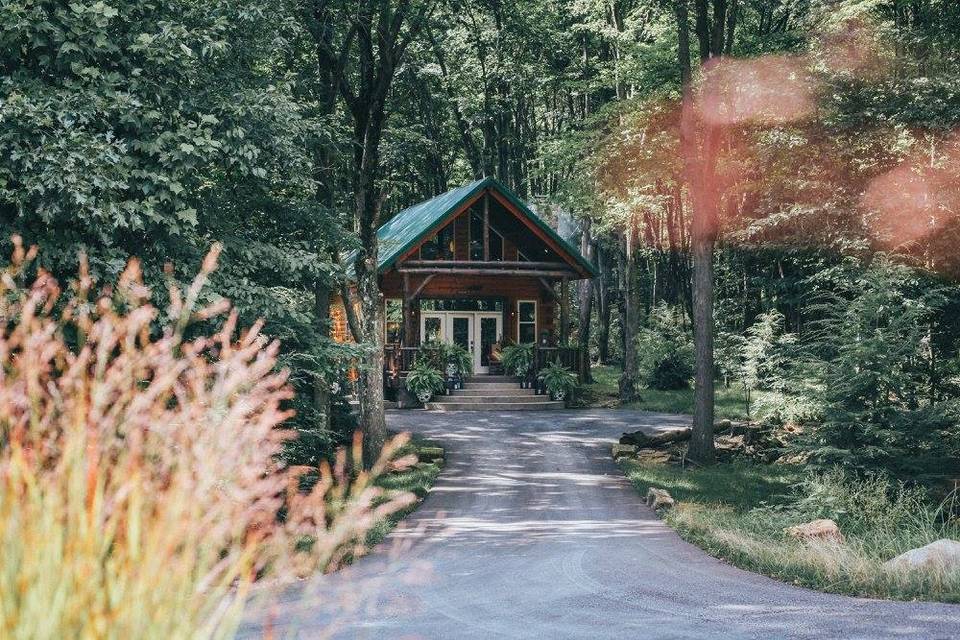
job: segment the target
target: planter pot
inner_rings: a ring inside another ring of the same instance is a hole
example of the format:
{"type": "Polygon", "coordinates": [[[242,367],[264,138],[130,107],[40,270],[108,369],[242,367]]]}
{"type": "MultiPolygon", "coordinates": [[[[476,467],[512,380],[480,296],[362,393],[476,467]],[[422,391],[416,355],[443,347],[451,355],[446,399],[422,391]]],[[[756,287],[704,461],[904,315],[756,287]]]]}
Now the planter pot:
{"type": "Polygon", "coordinates": [[[559,391],[551,393],[551,398],[556,401],[561,401],[565,399],[566,393],[563,391],[559,391]]]}
{"type": "Polygon", "coordinates": [[[433,394],[429,392],[420,392],[416,394],[418,400],[423,404],[425,404],[431,400],[433,394]]]}

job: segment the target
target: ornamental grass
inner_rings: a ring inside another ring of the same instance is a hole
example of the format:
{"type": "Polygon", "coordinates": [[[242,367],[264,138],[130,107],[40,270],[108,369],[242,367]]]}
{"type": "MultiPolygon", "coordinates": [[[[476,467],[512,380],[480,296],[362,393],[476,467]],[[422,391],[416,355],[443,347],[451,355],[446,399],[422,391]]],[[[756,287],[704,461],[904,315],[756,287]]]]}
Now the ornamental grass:
{"type": "Polygon", "coordinates": [[[77,280],[65,288],[35,264],[36,249],[26,250],[15,237],[13,259],[0,278],[0,637],[37,640],[68,638],[220,638],[232,636],[256,580],[281,585],[285,580],[337,566],[343,558],[361,553],[364,532],[383,518],[413,502],[410,494],[387,493],[371,484],[405,440],[393,440],[370,470],[361,471],[359,438],[349,455],[341,450],[334,463],[311,468],[285,466],[280,453],[291,432],[283,427],[291,392],[277,364],[278,345],[261,334],[261,323],[239,331],[237,315],[225,301],[198,309],[201,291],[215,265],[218,251],[214,248],[188,290],[169,284],[169,309],[154,307],[136,261],[131,261],[115,286],[98,290],[83,263],[77,280]]]}

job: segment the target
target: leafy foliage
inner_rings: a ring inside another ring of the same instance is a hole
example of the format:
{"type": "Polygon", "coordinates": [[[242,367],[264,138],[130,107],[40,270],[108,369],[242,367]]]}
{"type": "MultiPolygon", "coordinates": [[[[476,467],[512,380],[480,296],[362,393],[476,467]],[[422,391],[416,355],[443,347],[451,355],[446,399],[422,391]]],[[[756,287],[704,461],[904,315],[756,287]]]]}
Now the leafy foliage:
{"type": "Polygon", "coordinates": [[[549,364],[541,369],[539,375],[543,377],[545,387],[551,396],[559,398],[566,397],[576,386],[578,381],[576,375],[557,361],[549,364]]]}
{"type": "Polygon", "coordinates": [[[433,366],[425,359],[418,359],[411,370],[409,371],[405,380],[406,389],[419,398],[427,398],[443,390],[445,380],[442,372],[433,366]]]}
{"type": "Polygon", "coordinates": [[[647,320],[646,326],[640,328],[637,335],[638,371],[646,385],[653,389],[666,390],[688,388],[693,374],[693,352],[690,334],[682,326],[679,312],[665,305],[661,305],[652,311],[647,320]]]}
{"type": "MultiPolygon", "coordinates": [[[[899,478],[919,480],[954,472],[960,455],[960,419],[956,397],[944,393],[939,382],[942,370],[936,330],[938,316],[945,306],[947,291],[908,268],[879,258],[870,268],[860,273],[838,272],[816,308],[820,315],[812,341],[812,354],[823,381],[824,421],[802,445],[815,464],[826,467],[838,464],[863,471],[884,470],[899,478]]],[[[947,354],[955,354],[953,344],[947,354]]]]}

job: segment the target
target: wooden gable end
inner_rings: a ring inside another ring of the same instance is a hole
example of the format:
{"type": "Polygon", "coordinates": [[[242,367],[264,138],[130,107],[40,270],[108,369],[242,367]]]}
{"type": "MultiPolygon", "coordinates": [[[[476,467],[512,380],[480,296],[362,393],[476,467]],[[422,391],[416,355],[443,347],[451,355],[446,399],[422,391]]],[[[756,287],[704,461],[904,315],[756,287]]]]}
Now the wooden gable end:
{"type": "Polygon", "coordinates": [[[504,239],[499,262],[510,263],[523,261],[553,266],[555,276],[563,275],[560,270],[568,271],[567,275],[573,279],[593,277],[591,273],[565,248],[539,226],[506,195],[494,185],[485,188],[446,215],[413,246],[400,256],[393,266],[397,267],[409,261],[420,261],[422,257],[421,251],[427,243],[434,242],[440,232],[449,233],[454,245],[450,255],[453,261],[464,263],[464,269],[471,266],[465,263],[486,261],[471,259],[471,214],[486,220],[492,230],[504,239]]]}

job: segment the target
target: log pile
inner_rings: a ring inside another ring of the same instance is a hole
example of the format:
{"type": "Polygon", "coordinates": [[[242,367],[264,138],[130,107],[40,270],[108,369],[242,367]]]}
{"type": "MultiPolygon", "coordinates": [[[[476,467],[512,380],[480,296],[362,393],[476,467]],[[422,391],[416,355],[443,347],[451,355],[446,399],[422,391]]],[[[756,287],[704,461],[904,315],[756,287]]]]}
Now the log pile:
{"type": "MultiPolygon", "coordinates": [[[[792,458],[782,458],[783,450],[791,439],[802,432],[802,428],[795,425],[777,425],[721,420],[715,424],[715,443],[718,459],[725,460],[740,457],[748,457],[764,463],[771,463],[781,459],[785,462],[798,462],[792,458]]],[[[686,444],[691,438],[691,428],[679,428],[652,434],[642,431],[626,432],[619,438],[619,445],[614,445],[616,459],[627,457],[650,463],[682,463],[686,455],[686,444]]]]}

